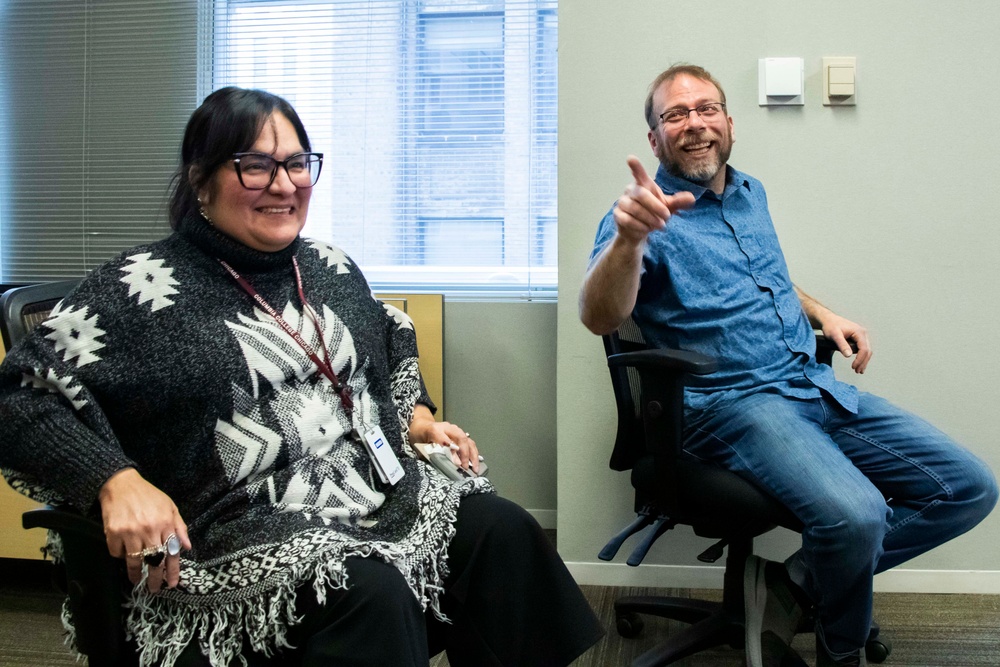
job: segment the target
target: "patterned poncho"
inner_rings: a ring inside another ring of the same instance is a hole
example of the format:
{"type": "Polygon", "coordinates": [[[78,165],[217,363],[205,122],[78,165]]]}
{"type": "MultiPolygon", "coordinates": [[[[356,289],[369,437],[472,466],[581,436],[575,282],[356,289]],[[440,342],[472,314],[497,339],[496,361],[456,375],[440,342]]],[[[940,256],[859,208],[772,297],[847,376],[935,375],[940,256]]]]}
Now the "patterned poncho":
{"type": "Polygon", "coordinates": [[[281,253],[258,253],[221,234],[197,217],[190,217],[166,240],[130,250],[92,272],[0,366],[0,469],[14,488],[42,502],[64,501],[99,517],[98,489],[114,472],[131,465],[175,502],[188,527],[193,549],[182,554],[180,586],[154,595],[136,586],[126,627],[140,645],[142,665],[170,664],[191,640],[199,641],[214,665],[229,665],[247,635],[255,649],[269,652],[282,645],[293,614],[296,588],[310,582],[321,600],[327,587],[348,586],[343,568],[347,556],[377,557],[399,568],[422,605],[441,617],[438,601],[447,567],[446,553],[461,496],[491,490],[485,479],[453,484],[413,457],[406,441],[415,402],[431,405],[419,373],[413,324],[405,314],[375,299],[360,271],[342,251],[323,243],[299,238],[281,253]],[[349,417],[330,383],[292,338],[238,286],[217,260],[226,260],[317,350],[327,349],[334,372],[351,389],[355,408],[349,417]],[[378,424],[403,465],[405,476],[393,487],[381,483],[356,432],[378,424]],[[303,311],[290,258],[298,261],[305,296],[319,316],[320,331],[303,311]]]}

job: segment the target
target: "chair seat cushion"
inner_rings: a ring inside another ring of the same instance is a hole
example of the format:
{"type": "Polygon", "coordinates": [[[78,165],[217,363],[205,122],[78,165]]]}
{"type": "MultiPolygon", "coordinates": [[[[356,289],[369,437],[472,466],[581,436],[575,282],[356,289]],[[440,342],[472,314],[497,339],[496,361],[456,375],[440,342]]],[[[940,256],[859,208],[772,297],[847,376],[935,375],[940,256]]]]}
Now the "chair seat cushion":
{"type": "Polygon", "coordinates": [[[715,465],[685,459],[672,462],[673,470],[657,473],[653,455],[647,455],[637,460],[632,471],[632,483],[644,502],[652,502],[679,523],[690,524],[698,535],[716,538],[731,536],[734,532],[757,535],[778,526],[801,532],[802,524],[788,509],[743,477],[715,465]],[[671,492],[670,484],[676,484],[676,489],[671,492]]]}

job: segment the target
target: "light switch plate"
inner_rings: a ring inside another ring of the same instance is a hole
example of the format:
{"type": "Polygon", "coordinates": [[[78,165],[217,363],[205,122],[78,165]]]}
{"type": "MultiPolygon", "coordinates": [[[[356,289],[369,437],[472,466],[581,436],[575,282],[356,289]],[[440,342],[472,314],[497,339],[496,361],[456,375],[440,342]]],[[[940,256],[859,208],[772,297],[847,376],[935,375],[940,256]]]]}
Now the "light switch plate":
{"type": "Polygon", "coordinates": [[[857,89],[857,59],[853,57],[822,57],[822,93],[824,106],[849,106],[856,105],[857,89]]]}

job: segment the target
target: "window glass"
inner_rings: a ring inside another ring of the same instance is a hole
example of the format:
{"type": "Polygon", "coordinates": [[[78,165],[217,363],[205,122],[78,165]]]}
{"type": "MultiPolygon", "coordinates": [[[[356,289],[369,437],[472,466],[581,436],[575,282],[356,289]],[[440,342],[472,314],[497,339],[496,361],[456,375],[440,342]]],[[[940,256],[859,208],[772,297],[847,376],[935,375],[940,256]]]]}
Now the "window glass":
{"type": "Polygon", "coordinates": [[[331,242],[349,251],[378,289],[445,291],[453,295],[554,297],[556,282],[556,0],[170,0],[81,3],[46,0],[2,1],[5,38],[0,41],[0,98],[8,112],[0,123],[0,160],[15,167],[0,171],[0,281],[11,283],[78,277],[122,250],[169,234],[166,204],[186,120],[205,95],[229,84],[263,88],[287,97],[301,114],[315,150],[325,154],[323,172],[314,192],[305,234],[331,242]]]}
{"type": "Polygon", "coordinates": [[[314,191],[305,234],[341,246],[360,264],[371,282],[380,289],[424,289],[459,294],[493,294],[538,297],[554,296],[556,284],[556,10],[552,0],[517,0],[488,2],[407,0],[317,2],[232,0],[216,4],[210,89],[231,85],[263,88],[287,98],[295,106],[309,132],[314,151],[325,153],[323,173],[314,191]]]}

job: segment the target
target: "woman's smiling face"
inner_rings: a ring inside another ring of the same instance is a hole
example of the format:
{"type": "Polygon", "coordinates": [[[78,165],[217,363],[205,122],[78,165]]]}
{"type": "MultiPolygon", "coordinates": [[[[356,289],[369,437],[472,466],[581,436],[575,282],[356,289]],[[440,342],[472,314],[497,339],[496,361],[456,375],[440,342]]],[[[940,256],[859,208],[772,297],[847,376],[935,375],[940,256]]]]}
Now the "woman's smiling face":
{"type": "MultiPolygon", "coordinates": [[[[291,244],[305,225],[312,188],[298,188],[292,184],[285,169],[279,167],[271,184],[263,190],[251,190],[244,188],[238,177],[234,163],[230,160],[219,167],[206,185],[198,194],[205,212],[216,228],[250,248],[266,252],[279,251],[291,244]]],[[[270,155],[279,161],[304,150],[292,123],[281,113],[275,112],[268,118],[250,151],[270,155]]]]}

